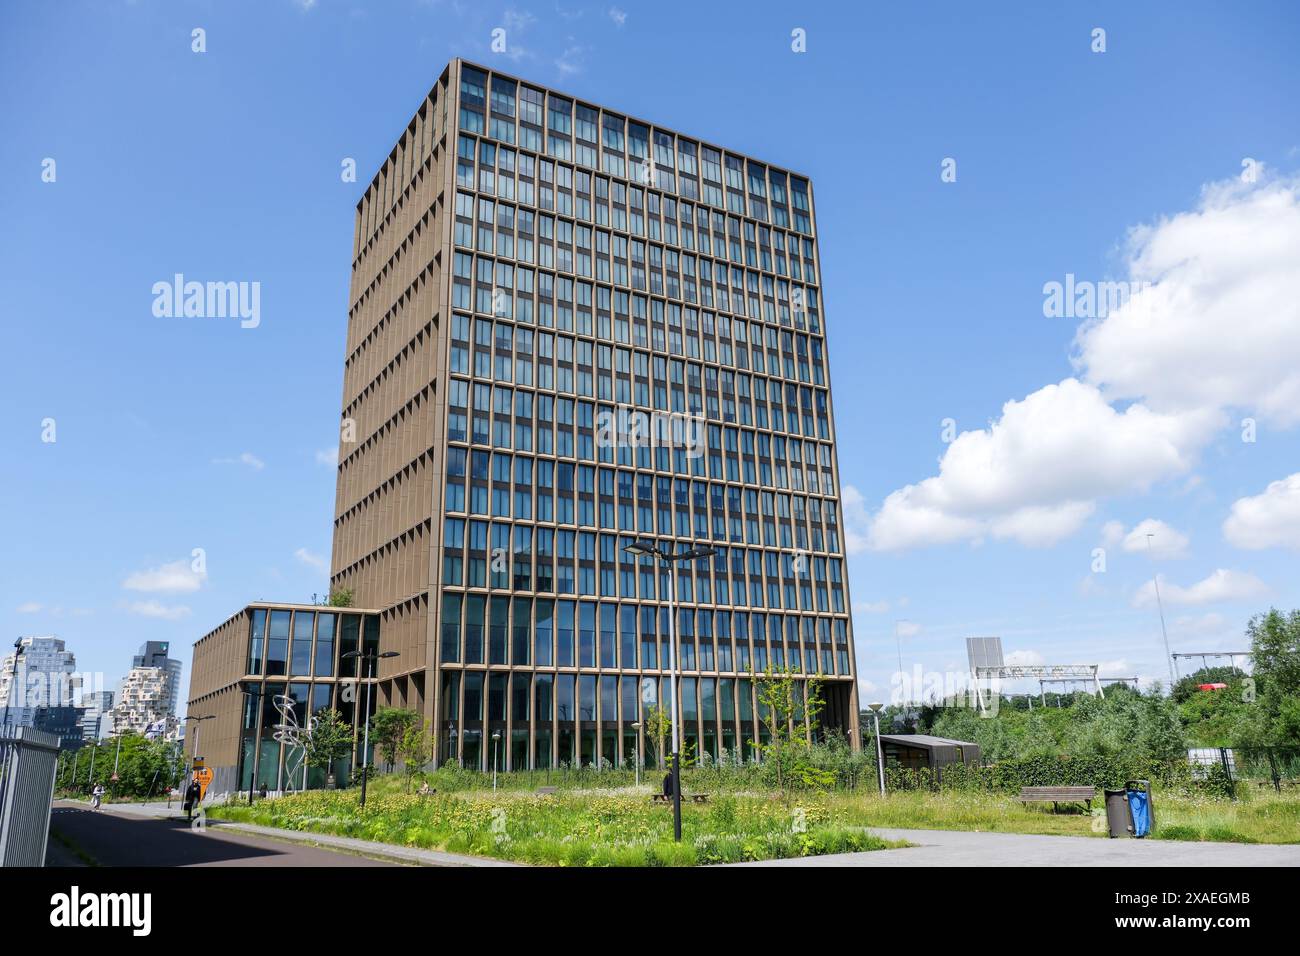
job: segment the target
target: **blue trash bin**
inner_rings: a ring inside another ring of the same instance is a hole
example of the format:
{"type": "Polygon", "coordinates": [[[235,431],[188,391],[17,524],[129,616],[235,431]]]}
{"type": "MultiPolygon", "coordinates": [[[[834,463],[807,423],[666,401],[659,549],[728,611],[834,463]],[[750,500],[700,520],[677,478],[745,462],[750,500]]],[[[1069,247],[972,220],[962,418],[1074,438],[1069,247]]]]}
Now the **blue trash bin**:
{"type": "Polygon", "coordinates": [[[1153,808],[1151,803],[1150,784],[1145,780],[1127,781],[1126,789],[1133,825],[1133,836],[1139,838],[1149,835],[1153,824],[1153,808]]]}

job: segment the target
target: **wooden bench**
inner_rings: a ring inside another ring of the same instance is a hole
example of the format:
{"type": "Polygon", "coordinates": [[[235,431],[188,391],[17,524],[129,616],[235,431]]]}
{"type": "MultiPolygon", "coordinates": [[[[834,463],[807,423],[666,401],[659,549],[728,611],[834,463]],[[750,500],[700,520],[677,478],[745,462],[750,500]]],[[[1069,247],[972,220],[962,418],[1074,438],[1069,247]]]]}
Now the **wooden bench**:
{"type": "MultiPolygon", "coordinates": [[[[707,793],[697,793],[693,794],[683,794],[684,799],[688,798],[695,803],[707,803],[710,795],[707,793]]],[[[671,795],[665,795],[661,793],[656,793],[651,796],[652,803],[656,803],[660,802],[667,803],[672,803],[671,795]]]]}
{"type": "Polygon", "coordinates": [[[1022,787],[1019,798],[1022,803],[1039,802],[1053,802],[1054,812],[1058,811],[1060,803],[1084,803],[1090,811],[1091,802],[1095,797],[1095,788],[1090,786],[1057,786],[1055,787],[1022,787]]]}

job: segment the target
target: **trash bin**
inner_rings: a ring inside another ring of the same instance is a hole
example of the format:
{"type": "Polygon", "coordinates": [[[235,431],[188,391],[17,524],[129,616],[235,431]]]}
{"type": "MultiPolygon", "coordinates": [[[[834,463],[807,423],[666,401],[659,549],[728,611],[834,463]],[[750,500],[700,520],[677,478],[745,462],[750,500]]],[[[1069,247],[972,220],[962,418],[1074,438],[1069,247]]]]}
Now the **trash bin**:
{"type": "Polygon", "coordinates": [[[1154,824],[1154,814],[1149,781],[1145,780],[1131,780],[1126,782],[1126,793],[1133,826],[1133,835],[1138,838],[1147,837],[1150,833],[1154,824]]]}
{"type": "Polygon", "coordinates": [[[1114,838],[1132,836],[1134,832],[1134,823],[1129,800],[1129,792],[1125,790],[1116,790],[1104,789],[1104,795],[1109,837],[1114,838]]]}

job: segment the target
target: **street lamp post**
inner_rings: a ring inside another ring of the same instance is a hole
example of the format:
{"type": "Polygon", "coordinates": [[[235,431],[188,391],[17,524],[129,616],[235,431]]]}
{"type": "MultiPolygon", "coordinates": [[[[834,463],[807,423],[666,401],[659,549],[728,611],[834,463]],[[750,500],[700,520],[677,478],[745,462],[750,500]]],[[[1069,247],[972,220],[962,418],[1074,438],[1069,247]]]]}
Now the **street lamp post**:
{"type": "Polygon", "coordinates": [[[122,734],[119,730],[116,735],[117,739],[115,751],[115,758],[112,779],[115,782],[118,778],[118,772],[119,768],[122,734]]]}
{"type": "Polygon", "coordinates": [[[883,749],[880,737],[879,714],[883,704],[879,702],[873,702],[868,706],[872,710],[876,744],[878,776],[880,795],[885,797],[885,783],[883,765],[883,749]]]}
{"type": "MultiPolygon", "coordinates": [[[[192,782],[195,766],[200,758],[199,745],[201,726],[202,721],[210,719],[215,719],[215,715],[201,715],[193,717],[187,717],[187,722],[191,721],[194,723],[195,739],[190,771],[190,782],[192,782]]],[[[188,791],[189,782],[185,788],[188,791]]],[[[189,812],[192,812],[192,804],[189,812]]]]}
{"type": "Polygon", "coordinates": [[[381,658],[387,659],[399,656],[398,652],[390,651],[377,654],[373,651],[366,653],[359,651],[351,651],[343,655],[344,658],[355,658],[365,660],[368,666],[368,678],[366,690],[366,699],[364,737],[362,757],[362,787],[359,806],[364,807],[366,800],[368,778],[370,706],[373,687],[375,661],[381,658]]]}
{"type": "Polygon", "coordinates": [[[495,793],[497,789],[498,753],[498,745],[501,735],[499,731],[495,731],[492,735],[493,745],[493,792],[495,793]]]}
{"type": "Polygon", "coordinates": [[[197,761],[200,758],[199,745],[201,726],[202,721],[215,718],[215,715],[203,715],[194,717],[187,717],[187,721],[193,721],[195,726],[195,738],[192,763],[197,761]]]}
{"type": "Polygon", "coordinates": [[[675,566],[677,562],[694,560],[710,557],[718,553],[718,549],[711,546],[693,547],[683,552],[674,554],[653,544],[638,541],[626,546],[623,550],[638,557],[650,555],[657,556],[670,571],[669,611],[671,720],[672,726],[672,756],[671,769],[674,815],[674,840],[681,842],[680,737],[678,715],[676,601],[676,581],[675,566]]]}
{"type": "Polygon", "coordinates": [[[4,719],[0,727],[7,729],[9,725],[12,702],[17,689],[18,681],[17,677],[19,664],[25,647],[20,637],[14,641],[14,651],[10,682],[6,697],[4,719]]]}

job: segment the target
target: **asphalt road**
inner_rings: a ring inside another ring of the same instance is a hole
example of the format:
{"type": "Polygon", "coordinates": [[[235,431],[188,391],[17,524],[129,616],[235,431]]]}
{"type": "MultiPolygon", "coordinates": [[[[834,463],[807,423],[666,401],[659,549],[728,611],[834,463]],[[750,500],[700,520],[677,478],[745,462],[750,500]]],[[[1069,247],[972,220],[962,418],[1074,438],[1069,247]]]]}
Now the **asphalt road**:
{"type": "Polygon", "coordinates": [[[84,855],[100,866],[182,867],[195,866],[222,866],[365,867],[394,865],[356,855],[213,829],[193,830],[183,820],[161,819],[115,812],[108,807],[96,812],[78,804],[59,802],[53,806],[47,866],[85,864],[84,855]]]}

